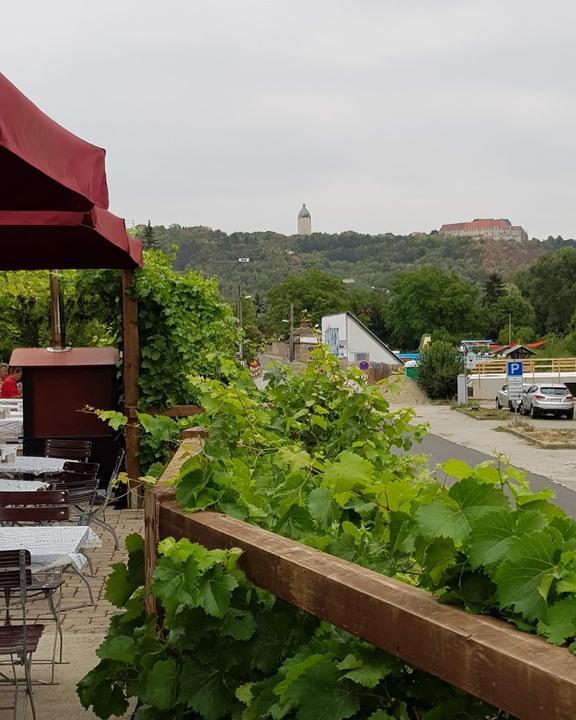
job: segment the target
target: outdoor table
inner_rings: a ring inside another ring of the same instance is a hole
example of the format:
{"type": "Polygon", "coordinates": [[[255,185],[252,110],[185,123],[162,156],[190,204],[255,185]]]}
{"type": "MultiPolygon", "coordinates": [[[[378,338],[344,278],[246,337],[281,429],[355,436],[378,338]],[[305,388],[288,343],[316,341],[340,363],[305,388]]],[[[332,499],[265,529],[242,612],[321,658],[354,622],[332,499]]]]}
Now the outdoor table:
{"type": "Polygon", "coordinates": [[[2,418],[0,421],[0,438],[16,438],[22,435],[23,423],[21,418],[2,418]]]}
{"type": "Polygon", "coordinates": [[[17,550],[22,549],[30,551],[32,564],[31,568],[33,573],[71,565],[79,571],[88,561],[80,551],[83,549],[99,547],[101,543],[100,538],[87,526],[54,526],[20,526],[0,527],[0,550],[17,550]]]}
{"type": "Polygon", "coordinates": [[[16,478],[25,475],[39,476],[46,475],[55,475],[61,473],[64,468],[64,464],[68,462],[76,462],[71,460],[56,458],[49,458],[41,456],[17,456],[14,462],[8,463],[0,463],[0,478],[16,478]]]}
{"type": "Polygon", "coordinates": [[[0,492],[34,492],[45,489],[49,487],[49,483],[38,481],[19,480],[7,479],[0,477],[0,492]]]}

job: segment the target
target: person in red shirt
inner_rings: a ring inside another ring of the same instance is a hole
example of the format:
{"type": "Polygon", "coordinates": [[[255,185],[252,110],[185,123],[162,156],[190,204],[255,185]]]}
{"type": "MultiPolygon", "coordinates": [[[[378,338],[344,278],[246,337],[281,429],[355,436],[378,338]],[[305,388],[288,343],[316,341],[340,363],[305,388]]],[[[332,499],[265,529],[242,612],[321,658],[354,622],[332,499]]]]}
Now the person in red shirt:
{"type": "Polygon", "coordinates": [[[1,391],[2,384],[5,378],[7,377],[8,373],[9,366],[5,363],[0,363],[0,389],[1,391]]]}
{"type": "Polygon", "coordinates": [[[19,367],[9,367],[7,376],[3,381],[0,390],[0,398],[19,398],[23,396],[17,383],[22,379],[22,369],[19,367]]]}

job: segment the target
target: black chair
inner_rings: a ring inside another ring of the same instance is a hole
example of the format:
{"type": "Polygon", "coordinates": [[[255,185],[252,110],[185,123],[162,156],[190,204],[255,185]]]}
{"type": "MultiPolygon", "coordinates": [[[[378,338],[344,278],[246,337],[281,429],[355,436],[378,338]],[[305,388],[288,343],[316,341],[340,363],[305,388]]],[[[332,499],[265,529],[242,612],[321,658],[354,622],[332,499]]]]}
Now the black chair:
{"type": "Polygon", "coordinates": [[[99,463],[78,461],[80,462],[71,461],[65,462],[63,468],[64,472],[68,472],[79,473],[97,476],[99,468],[99,463]]]}
{"type": "Polygon", "coordinates": [[[45,440],[45,457],[73,460],[77,460],[85,462],[89,460],[92,448],[92,442],[88,440],[49,439],[45,440]]]}
{"type": "Polygon", "coordinates": [[[0,673],[5,680],[13,684],[15,688],[14,705],[0,709],[12,709],[16,719],[18,708],[19,683],[16,668],[20,665],[24,669],[25,691],[25,701],[30,700],[33,719],[37,718],[33,698],[32,676],[31,672],[32,656],[36,651],[44,629],[43,624],[28,624],[26,611],[28,595],[32,582],[30,553],[25,550],[0,550],[0,587],[6,600],[6,624],[0,627],[0,656],[10,656],[13,674],[12,679],[0,673]],[[11,620],[18,609],[21,619],[21,624],[13,625],[11,620]]]}
{"type": "Polygon", "coordinates": [[[86,524],[94,523],[111,534],[114,542],[115,550],[120,548],[119,540],[115,529],[106,520],[106,511],[109,506],[115,499],[114,495],[118,479],[125,456],[125,451],[122,447],[118,453],[111,475],[106,488],[101,490],[97,489],[92,507],[86,524]]]}

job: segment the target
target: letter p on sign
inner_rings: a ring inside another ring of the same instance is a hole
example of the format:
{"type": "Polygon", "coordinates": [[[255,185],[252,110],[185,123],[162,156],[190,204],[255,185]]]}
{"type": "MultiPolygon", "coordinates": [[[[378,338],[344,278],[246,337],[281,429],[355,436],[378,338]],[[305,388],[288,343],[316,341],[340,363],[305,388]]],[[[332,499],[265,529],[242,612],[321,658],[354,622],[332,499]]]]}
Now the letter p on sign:
{"type": "Polygon", "coordinates": [[[507,377],[523,377],[523,363],[520,361],[509,361],[507,364],[507,377]]]}

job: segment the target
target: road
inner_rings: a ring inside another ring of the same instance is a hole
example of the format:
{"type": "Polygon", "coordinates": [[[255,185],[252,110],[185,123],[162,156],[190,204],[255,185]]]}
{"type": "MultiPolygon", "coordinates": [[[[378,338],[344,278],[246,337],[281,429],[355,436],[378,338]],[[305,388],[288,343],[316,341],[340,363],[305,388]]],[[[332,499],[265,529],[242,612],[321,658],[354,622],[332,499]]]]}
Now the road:
{"type": "MultiPolygon", "coordinates": [[[[428,434],[421,443],[413,446],[412,452],[419,452],[427,455],[431,458],[429,462],[431,469],[450,458],[458,458],[473,466],[488,460],[494,460],[493,456],[488,455],[478,451],[458,444],[433,434],[428,434]]],[[[553,489],[556,495],[555,503],[561,507],[572,517],[576,517],[576,496],[575,492],[543,476],[528,472],[527,477],[532,487],[537,490],[547,487],[553,489]]]]}

